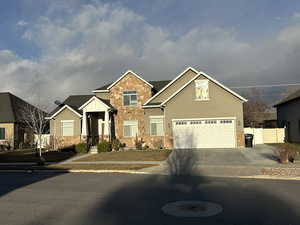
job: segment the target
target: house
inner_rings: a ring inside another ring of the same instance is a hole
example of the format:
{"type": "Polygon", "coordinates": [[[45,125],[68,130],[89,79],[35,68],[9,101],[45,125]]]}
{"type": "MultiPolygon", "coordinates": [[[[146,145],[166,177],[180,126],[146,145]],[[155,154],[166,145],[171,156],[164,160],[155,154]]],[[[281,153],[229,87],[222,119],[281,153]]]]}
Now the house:
{"type": "Polygon", "coordinates": [[[247,100],[204,73],[189,67],[172,80],[158,81],[147,81],[132,71],[128,71],[111,83],[94,90],[92,95],[75,95],[69,97],[53,111],[50,117],[50,133],[64,145],[70,145],[87,141],[93,145],[103,138],[117,138],[128,147],[134,147],[136,138],[152,148],[162,147],[169,148],[232,148],[244,146],[243,117],[243,103],[247,100]]]}
{"type": "Polygon", "coordinates": [[[286,132],[285,136],[287,142],[300,142],[300,88],[299,90],[289,95],[283,99],[278,103],[273,106],[277,108],[277,115],[278,127],[284,127],[286,128],[286,132]]]}
{"type": "Polygon", "coordinates": [[[0,146],[10,149],[17,148],[21,145],[28,144],[32,144],[33,139],[32,137],[32,133],[29,129],[24,122],[23,118],[24,108],[28,106],[35,107],[18,97],[10,93],[6,92],[4,93],[0,93],[0,146]]]}

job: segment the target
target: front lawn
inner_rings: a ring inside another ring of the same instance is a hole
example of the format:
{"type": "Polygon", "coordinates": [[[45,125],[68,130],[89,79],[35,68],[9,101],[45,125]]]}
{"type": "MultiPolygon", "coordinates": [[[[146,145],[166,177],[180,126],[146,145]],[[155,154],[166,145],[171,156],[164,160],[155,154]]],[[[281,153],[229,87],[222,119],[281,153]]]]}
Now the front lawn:
{"type": "MultiPolygon", "coordinates": [[[[39,158],[36,156],[36,152],[35,151],[31,149],[32,150],[14,150],[2,152],[0,154],[0,163],[23,162],[37,162],[39,158]]],[[[48,151],[50,152],[43,152],[42,155],[46,161],[47,162],[58,162],[69,159],[70,158],[76,155],[76,153],[69,151],[71,152],[48,151]]]]}
{"type": "Polygon", "coordinates": [[[127,150],[125,151],[107,152],[103,152],[98,154],[90,155],[84,158],[79,159],[76,161],[85,161],[83,162],[92,161],[162,161],[166,160],[171,152],[171,150],[127,150]]]}
{"type": "Polygon", "coordinates": [[[63,170],[61,171],[70,170],[137,170],[154,166],[158,166],[154,164],[54,164],[56,165],[40,166],[21,165],[15,166],[0,166],[0,170],[63,170]]]}

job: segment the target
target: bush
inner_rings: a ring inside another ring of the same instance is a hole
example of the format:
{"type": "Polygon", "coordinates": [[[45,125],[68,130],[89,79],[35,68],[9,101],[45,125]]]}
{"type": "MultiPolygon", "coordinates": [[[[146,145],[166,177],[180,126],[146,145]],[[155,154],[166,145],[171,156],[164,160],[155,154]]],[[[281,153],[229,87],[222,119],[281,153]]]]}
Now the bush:
{"type": "Polygon", "coordinates": [[[116,151],[119,151],[120,147],[121,149],[121,144],[119,140],[118,139],[114,139],[112,142],[112,149],[116,151]]]}
{"type": "Polygon", "coordinates": [[[87,153],[88,151],[88,145],[85,143],[79,143],[81,144],[77,144],[75,147],[76,154],[77,153],[87,153]]]}
{"type": "Polygon", "coordinates": [[[163,149],[163,141],[164,140],[161,139],[153,141],[152,146],[153,144],[154,149],[163,149]]]}
{"type": "Polygon", "coordinates": [[[140,140],[139,141],[137,135],[135,141],[135,146],[137,150],[142,150],[143,148],[143,140],[142,139],[140,140]]]}
{"type": "Polygon", "coordinates": [[[111,145],[108,141],[104,140],[102,142],[97,145],[97,147],[98,153],[103,152],[107,152],[111,151],[111,145]]]}

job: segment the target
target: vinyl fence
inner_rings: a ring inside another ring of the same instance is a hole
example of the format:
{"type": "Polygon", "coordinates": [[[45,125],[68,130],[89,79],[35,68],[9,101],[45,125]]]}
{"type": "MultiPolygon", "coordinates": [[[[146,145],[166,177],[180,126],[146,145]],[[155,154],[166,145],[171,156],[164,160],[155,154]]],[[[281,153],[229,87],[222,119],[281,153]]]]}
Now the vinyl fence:
{"type": "MultiPolygon", "coordinates": [[[[50,145],[50,134],[43,134],[41,138],[41,147],[44,148],[50,145]]],[[[40,145],[38,135],[34,135],[34,142],[37,146],[38,148],[40,145]]]]}
{"type": "Polygon", "coordinates": [[[285,129],[283,128],[244,128],[244,133],[247,134],[253,134],[254,136],[253,144],[257,144],[274,143],[284,143],[285,137],[285,129]]]}

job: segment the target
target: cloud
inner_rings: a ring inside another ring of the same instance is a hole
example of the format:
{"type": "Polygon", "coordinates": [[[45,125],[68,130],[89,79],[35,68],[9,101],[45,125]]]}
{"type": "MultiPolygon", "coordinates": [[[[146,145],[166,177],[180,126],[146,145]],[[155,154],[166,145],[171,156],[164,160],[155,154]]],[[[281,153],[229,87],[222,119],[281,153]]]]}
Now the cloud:
{"type": "Polygon", "coordinates": [[[17,26],[24,26],[28,25],[28,22],[24,21],[25,20],[21,20],[17,22],[17,26]]]}
{"type": "Polygon", "coordinates": [[[67,96],[73,94],[90,94],[93,89],[116,79],[128,69],[132,69],[148,80],[173,78],[187,66],[193,66],[206,72],[222,82],[231,85],[245,85],[271,83],[276,83],[299,80],[300,67],[298,61],[300,54],[300,25],[294,24],[283,29],[278,34],[266,41],[258,43],[250,43],[240,40],[236,36],[236,31],[215,27],[194,27],[185,34],[180,36],[158,26],[150,25],[144,17],[125,7],[118,5],[95,3],[72,8],[71,6],[64,9],[66,13],[59,16],[55,13],[58,9],[57,4],[53,7],[49,6],[49,13],[27,26],[22,37],[30,41],[41,49],[41,56],[35,60],[22,58],[7,50],[0,51],[0,80],[1,78],[0,90],[10,91],[34,102],[41,100],[47,103],[51,103],[57,99],[63,100],[67,96]]]}

